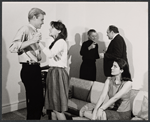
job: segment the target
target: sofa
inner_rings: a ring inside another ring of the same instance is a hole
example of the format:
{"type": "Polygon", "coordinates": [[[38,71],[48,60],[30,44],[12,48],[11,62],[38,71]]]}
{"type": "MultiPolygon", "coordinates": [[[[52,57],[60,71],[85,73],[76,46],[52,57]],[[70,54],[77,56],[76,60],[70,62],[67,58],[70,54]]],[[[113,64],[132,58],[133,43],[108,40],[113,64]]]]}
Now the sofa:
{"type": "MultiPolygon", "coordinates": [[[[105,84],[97,81],[90,81],[72,77],[70,80],[69,99],[68,106],[68,110],[69,111],[65,112],[66,116],[68,119],[77,120],[89,120],[92,116],[92,111],[100,96],[104,85],[105,84]]],[[[148,92],[140,90],[136,90],[132,89],[130,98],[132,111],[132,120],[148,120],[148,92]]],[[[108,96],[107,96],[104,102],[107,102],[108,98],[108,96]]]]}
{"type": "MultiPolygon", "coordinates": [[[[100,96],[104,85],[105,84],[97,81],[90,81],[77,78],[73,77],[71,77],[70,80],[69,94],[68,107],[68,111],[65,112],[65,113],[67,120],[90,120],[90,119],[92,116],[92,111],[100,96]]],[[[132,120],[148,120],[148,92],[139,90],[136,90],[132,89],[131,94],[130,101],[131,99],[132,115],[133,113],[132,120]]],[[[54,112],[51,113],[52,120],[57,120],[56,116],[54,112]]],[[[104,102],[107,102],[108,98],[108,96],[107,96],[104,102]]]]}

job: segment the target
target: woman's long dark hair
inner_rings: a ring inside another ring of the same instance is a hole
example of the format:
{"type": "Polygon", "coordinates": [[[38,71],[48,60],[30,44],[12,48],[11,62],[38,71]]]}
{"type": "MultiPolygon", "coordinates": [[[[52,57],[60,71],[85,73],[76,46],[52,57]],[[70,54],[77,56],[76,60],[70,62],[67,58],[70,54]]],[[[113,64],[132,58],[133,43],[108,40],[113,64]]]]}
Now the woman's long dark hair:
{"type": "Polygon", "coordinates": [[[57,38],[55,38],[55,39],[51,44],[49,47],[50,50],[56,42],[57,41],[62,38],[62,39],[66,40],[67,36],[67,30],[64,24],[60,21],[51,21],[50,25],[58,30],[62,31],[58,34],[57,38]]]}
{"type": "Polygon", "coordinates": [[[120,69],[123,69],[123,72],[121,78],[122,81],[132,81],[130,72],[129,71],[129,67],[127,63],[124,59],[117,58],[113,61],[117,62],[118,66],[119,64],[120,69]]]}

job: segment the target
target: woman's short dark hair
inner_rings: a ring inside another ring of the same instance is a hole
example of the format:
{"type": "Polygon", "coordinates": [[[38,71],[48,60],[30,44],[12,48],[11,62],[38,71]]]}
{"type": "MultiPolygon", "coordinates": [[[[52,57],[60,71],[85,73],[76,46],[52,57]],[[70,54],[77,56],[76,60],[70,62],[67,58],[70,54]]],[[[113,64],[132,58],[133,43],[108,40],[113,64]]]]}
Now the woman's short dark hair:
{"type": "Polygon", "coordinates": [[[58,35],[56,39],[55,38],[54,43],[53,41],[49,48],[51,49],[54,44],[55,42],[56,44],[56,41],[62,38],[62,39],[66,40],[67,36],[67,30],[65,25],[59,20],[60,21],[52,21],[51,20],[50,25],[60,31],[61,31],[58,35]]]}
{"type": "Polygon", "coordinates": [[[60,21],[51,21],[50,25],[58,30],[60,30],[61,31],[58,36],[57,38],[59,38],[57,39],[63,38],[65,41],[67,37],[67,30],[64,24],[59,20],[60,21]]]}
{"type": "Polygon", "coordinates": [[[122,76],[122,80],[125,81],[132,81],[130,71],[129,73],[129,68],[128,64],[125,60],[120,58],[117,58],[113,61],[117,62],[118,66],[119,64],[120,69],[124,70],[123,71],[122,76]]]}
{"type": "Polygon", "coordinates": [[[115,33],[119,33],[119,31],[117,27],[113,25],[110,25],[109,28],[110,33],[112,31],[115,33]]]}
{"type": "Polygon", "coordinates": [[[96,30],[92,29],[90,29],[87,33],[87,34],[89,37],[92,32],[96,32],[96,30]]]}

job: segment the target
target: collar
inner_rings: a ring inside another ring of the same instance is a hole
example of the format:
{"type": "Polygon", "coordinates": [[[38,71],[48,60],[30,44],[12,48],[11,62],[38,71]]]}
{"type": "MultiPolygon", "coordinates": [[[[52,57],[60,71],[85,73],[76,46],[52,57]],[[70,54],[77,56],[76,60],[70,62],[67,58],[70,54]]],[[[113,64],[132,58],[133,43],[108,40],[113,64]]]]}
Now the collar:
{"type": "Polygon", "coordinates": [[[112,40],[116,37],[119,33],[116,33],[113,38],[112,40]]]}
{"type": "Polygon", "coordinates": [[[36,33],[37,30],[33,25],[29,23],[29,25],[36,33]]]}
{"type": "Polygon", "coordinates": [[[93,42],[90,38],[88,41],[93,42]]]}

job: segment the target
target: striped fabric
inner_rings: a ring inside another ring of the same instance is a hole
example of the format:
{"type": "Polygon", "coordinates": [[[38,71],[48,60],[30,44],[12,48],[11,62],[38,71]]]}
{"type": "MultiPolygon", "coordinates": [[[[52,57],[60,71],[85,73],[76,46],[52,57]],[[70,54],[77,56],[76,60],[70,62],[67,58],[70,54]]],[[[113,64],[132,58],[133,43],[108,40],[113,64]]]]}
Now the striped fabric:
{"type": "Polygon", "coordinates": [[[69,83],[69,77],[66,70],[64,68],[54,67],[48,70],[46,82],[46,88],[45,103],[45,107],[46,109],[55,110],[59,112],[63,112],[68,110],[68,99],[69,83]]]}
{"type": "Polygon", "coordinates": [[[24,26],[20,28],[15,36],[15,38],[14,38],[12,43],[9,48],[10,52],[14,53],[18,53],[18,56],[19,62],[23,62],[32,61],[37,62],[41,60],[41,53],[40,55],[41,51],[39,45],[36,43],[29,46],[23,49],[20,49],[22,45],[22,43],[26,41],[30,41],[33,37],[36,32],[37,34],[37,30],[30,24],[25,26],[24,26]]]}

